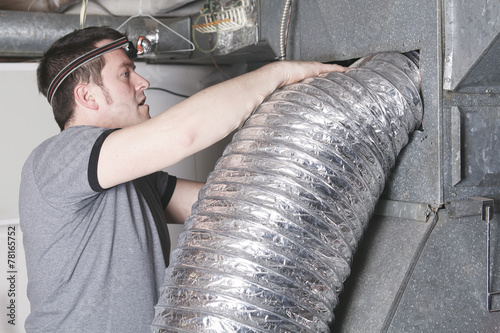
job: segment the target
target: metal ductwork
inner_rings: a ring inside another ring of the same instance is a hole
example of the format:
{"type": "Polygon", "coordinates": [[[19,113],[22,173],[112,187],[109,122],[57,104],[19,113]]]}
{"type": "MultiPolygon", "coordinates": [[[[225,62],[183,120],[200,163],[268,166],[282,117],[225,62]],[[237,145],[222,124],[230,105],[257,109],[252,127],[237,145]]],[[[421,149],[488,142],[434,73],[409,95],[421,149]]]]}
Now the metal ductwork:
{"type": "MultiPolygon", "coordinates": [[[[79,15],[34,12],[0,11],[0,29],[2,33],[0,48],[0,57],[20,57],[24,58],[31,57],[41,57],[44,51],[49,48],[52,43],[61,37],[74,30],[80,28],[80,20],[79,15]]],[[[153,56],[157,56],[166,53],[173,57],[172,51],[187,49],[191,47],[188,42],[166,29],[162,24],[166,25],[180,35],[188,39],[190,35],[190,18],[153,20],[147,17],[138,17],[129,21],[119,30],[128,34],[129,40],[136,40],[140,36],[153,36],[154,43],[153,56]]],[[[86,26],[109,26],[113,28],[118,28],[129,18],[95,15],[86,17],[86,26]]],[[[175,56],[188,57],[189,53],[184,52],[175,56]]]]}
{"type": "MultiPolygon", "coordinates": [[[[307,325],[323,328],[334,308],[336,318],[330,329],[336,332],[454,332],[461,331],[500,332],[500,240],[497,235],[500,227],[500,156],[497,143],[500,136],[500,19],[500,1],[483,0],[448,0],[422,2],[406,0],[363,1],[359,0],[326,0],[292,1],[286,31],[280,21],[285,1],[254,1],[252,27],[223,35],[214,56],[218,65],[236,64],[234,70],[256,67],[259,62],[273,60],[279,55],[283,32],[288,32],[286,60],[347,61],[378,52],[419,50],[419,63],[425,109],[421,130],[413,133],[411,143],[404,148],[388,178],[386,172],[396,155],[383,155],[404,143],[403,133],[410,131],[392,116],[369,120],[363,110],[359,98],[387,100],[386,93],[375,89],[362,98],[359,94],[369,85],[353,75],[356,71],[369,72],[365,62],[345,75],[337,74],[318,79],[319,83],[289,86],[272,96],[238,133],[210,180],[176,250],[155,321],[157,332],[172,330],[183,332],[222,330],[221,325],[258,331],[287,322],[306,330],[307,325]],[[385,180],[385,189],[360,243],[355,235],[367,222],[358,220],[371,213],[376,186],[370,186],[370,197],[362,185],[385,180]],[[334,243],[339,246],[335,276],[326,257],[334,243]],[[495,216],[486,224],[483,198],[495,203],[495,216]],[[294,304],[281,293],[294,287],[303,303],[294,304]],[[231,254],[242,254],[229,269],[222,271],[231,254]],[[324,290],[315,283],[328,273],[332,276],[324,290]],[[290,251],[272,257],[276,242],[290,251]],[[254,325],[265,311],[269,311],[268,324],[254,325]],[[177,261],[188,253],[197,253],[184,266],[177,261]],[[316,294],[324,298],[314,304],[304,296],[316,294]],[[305,281],[305,261],[315,278],[305,281]],[[352,271],[347,281],[341,284],[344,269],[352,271]],[[315,223],[316,235],[304,227],[308,223],[315,223]],[[310,240],[309,247],[297,240],[304,235],[310,240]],[[319,119],[321,106],[332,112],[319,119]],[[348,266],[350,252],[357,248],[354,261],[348,266]],[[208,254],[218,253],[217,261],[210,263],[208,254]],[[366,128],[373,122],[379,127],[369,133],[366,128]],[[338,288],[343,288],[338,305],[335,309],[338,288]],[[275,276],[282,277],[283,285],[269,279],[275,276]],[[234,245],[226,245],[226,239],[233,237],[234,245]],[[357,131],[358,125],[365,130],[361,136],[357,131]],[[218,197],[213,197],[214,188],[219,188],[218,197]],[[268,257],[251,254],[268,252],[268,257]],[[329,81],[328,89],[318,85],[329,81]],[[264,258],[275,266],[265,266],[264,258]],[[376,123],[389,118],[391,123],[376,123]],[[267,295],[282,295],[269,300],[267,295]],[[334,204],[324,198],[336,198],[334,204]],[[280,265],[272,261],[281,257],[280,265]],[[234,293],[229,282],[234,281],[234,293]]],[[[79,15],[0,11],[0,57],[22,58],[37,57],[56,39],[79,26],[79,15]]],[[[209,55],[197,51],[173,55],[157,53],[151,63],[213,64],[209,55]]],[[[200,6],[177,20],[160,20],[188,38],[200,6]]],[[[128,17],[109,17],[109,12],[101,16],[88,15],[86,25],[120,26],[128,17]]],[[[141,18],[131,22],[131,37],[142,34],[148,24],[141,18]]],[[[185,48],[184,41],[177,39],[160,47],[185,48]]],[[[392,70],[375,71],[370,80],[376,82],[392,70]]],[[[196,34],[199,44],[208,47],[209,34],[196,34]]]]}
{"type": "Polygon", "coordinates": [[[328,332],[344,281],[349,274],[352,258],[399,152],[407,142],[409,134],[421,124],[422,105],[419,93],[420,78],[418,66],[409,58],[399,53],[379,53],[359,60],[345,73],[331,73],[308,79],[276,91],[258,108],[234,137],[211,174],[179,238],[178,247],[173,251],[153,323],[155,332],[328,332]]]}

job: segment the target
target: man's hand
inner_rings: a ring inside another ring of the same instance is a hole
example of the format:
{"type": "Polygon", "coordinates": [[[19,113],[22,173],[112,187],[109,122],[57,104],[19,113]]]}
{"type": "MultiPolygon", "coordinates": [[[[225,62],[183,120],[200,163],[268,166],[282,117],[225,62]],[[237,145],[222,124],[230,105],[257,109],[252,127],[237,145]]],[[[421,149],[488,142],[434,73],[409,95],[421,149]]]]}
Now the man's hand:
{"type": "Polygon", "coordinates": [[[285,75],[281,85],[279,87],[298,82],[306,78],[311,77],[317,76],[322,73],[333,72],[345,72],[348,68],[335,64],[324,64],[320,62],[304,61],[282,61],[276,62],[267,66],[274,66],[285,75]]]}

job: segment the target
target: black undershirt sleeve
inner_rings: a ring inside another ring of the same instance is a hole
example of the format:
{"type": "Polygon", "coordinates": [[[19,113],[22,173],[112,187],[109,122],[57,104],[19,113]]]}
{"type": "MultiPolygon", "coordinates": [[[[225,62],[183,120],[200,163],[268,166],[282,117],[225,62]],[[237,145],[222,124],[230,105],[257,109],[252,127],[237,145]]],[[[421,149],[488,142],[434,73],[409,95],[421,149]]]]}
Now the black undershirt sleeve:
{"type": "Polygon", "coordinates": [[[100,151],[104,142],[108,135],[118,129],[110,129],[103,132],[97,139],[93,146],[90,156],[88,167],[88,180],[91,188],[96,192],[100,192],[104,190],[100,185],[98,181],[97,172],[98,162],[100,151]]]}
{"type": "Polygon", "coordinates": [[[166,208],[172,196],[176,186],[177,179],[175,176],[169,175],[168,178],[167,188],[165,190],[164,194],[163,194],[161,199],[162,205],[164,209],[166,208]]]}

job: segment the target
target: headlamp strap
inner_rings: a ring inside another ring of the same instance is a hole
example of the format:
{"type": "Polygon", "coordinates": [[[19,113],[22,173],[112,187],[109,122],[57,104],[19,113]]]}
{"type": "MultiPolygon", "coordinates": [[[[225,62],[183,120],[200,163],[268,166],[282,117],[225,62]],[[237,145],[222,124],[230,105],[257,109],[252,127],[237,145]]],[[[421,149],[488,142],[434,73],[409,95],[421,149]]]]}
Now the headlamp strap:
{"type": "Polygon", "coordinates": [[[71,73],[84,64],[104,54],[123,47],[129,45],[128,37],[122,37],[110,43],[98,48],[91,51],[77,58],[70,63],[61,70],[55,77],[52,81],[47,91],[47,98],[50,105],[52,103],[52,99],[56,91],[60,85],[71,73]]]}

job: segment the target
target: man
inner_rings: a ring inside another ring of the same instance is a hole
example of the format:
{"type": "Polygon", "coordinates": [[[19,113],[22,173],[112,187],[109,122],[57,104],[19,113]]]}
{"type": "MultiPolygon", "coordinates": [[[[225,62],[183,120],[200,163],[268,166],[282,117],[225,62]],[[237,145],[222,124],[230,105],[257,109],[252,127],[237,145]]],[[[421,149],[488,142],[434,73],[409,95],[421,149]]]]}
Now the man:
{"type": "Polygon", "coordinates": [[[154,315],[154,307],[168,260],[169,244],[166,222],[183,223],[203,184],[175,178],[159,171],[216,142],[236,129],[263,100],[278,87],[327,71],[343,71],[343,67],[312,62],[278,62],[204,90],[151,119],[144,92],[150,84],[135,72],[133,63],[126,53],[128,42],[122,34],[105,26],[74,31],[54,43],[45,54],[38,68],[38,85],[53,107],[54,115],[62,131],[36,148],[28,159],[23,169],[20,198],[20,218],[23,231],[28,271],[28,294],[32,310],[26,322],[27,332],[147,332],[154,315]]]}

